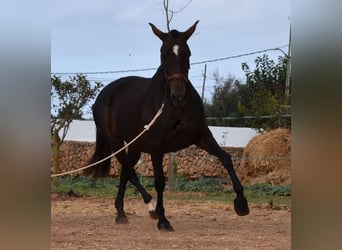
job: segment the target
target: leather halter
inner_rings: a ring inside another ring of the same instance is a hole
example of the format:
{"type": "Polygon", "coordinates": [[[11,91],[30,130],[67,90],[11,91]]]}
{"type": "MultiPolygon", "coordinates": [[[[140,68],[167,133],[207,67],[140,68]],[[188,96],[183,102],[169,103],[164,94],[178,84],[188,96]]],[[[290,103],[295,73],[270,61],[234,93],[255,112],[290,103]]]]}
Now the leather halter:
{"type": "Polygon", "coordinates": [[[184,75],[180,73],[176,73],[174,74],[173,74],[169,76],[168,77],[165,73],[166,80],[169,81],[173,79],[177,79],[184,80],[186,82],[188,82],[188,78],[184,75]]]}

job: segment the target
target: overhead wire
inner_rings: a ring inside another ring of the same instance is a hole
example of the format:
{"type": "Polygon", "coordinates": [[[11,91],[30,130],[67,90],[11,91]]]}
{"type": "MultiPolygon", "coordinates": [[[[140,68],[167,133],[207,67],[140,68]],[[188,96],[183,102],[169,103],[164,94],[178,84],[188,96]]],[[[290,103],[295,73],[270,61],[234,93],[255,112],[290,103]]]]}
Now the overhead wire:
{"type": "MultiPolygon", "coordinates": [[[[284,55],[288,57],[288,55],[281,49],[289,46],[287,45],[283,45],[283,46],[272,48],[246,53],[230,56],[212,59],[206,60],[190,63],[190,65],[196,65],[210,63],[238,58],[266,52],[271,51],[281,51],[284,55]]],[[[155,70],[158,68],[156,67],[151,67],[149,68],[132,69],[122,70],[102,71],[77,72],[52,72],[51,75],[71,75],[82,74],[86,75],[105,74],[114,74],[121,73],[138,72],[155,70]]]]}

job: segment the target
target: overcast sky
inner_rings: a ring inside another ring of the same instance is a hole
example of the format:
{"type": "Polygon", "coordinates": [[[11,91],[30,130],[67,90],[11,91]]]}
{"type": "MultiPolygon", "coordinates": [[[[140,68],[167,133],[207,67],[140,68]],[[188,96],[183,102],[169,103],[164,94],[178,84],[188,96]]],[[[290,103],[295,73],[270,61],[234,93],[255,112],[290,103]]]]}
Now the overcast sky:
{"type": "MultiPolygon", "coordinates": [[[[162,30],[166,32],[166,23],[163,11],[162,0],[130,0],[124,1],[102,0],[54,0],[52,6],[51,43],[51,69],[52,73],[63,72],[99,72],[151,68],[158,67],[160,63],[160,57],[159,53],[161,42],[152,32],[148,22],[152,23],[162,30]]],[[[183,11],[175,15],[171,23],[171,29],[183,31],[190,27],[196,20],[200,20],[195,32],[188,42],[192,55],[189,62],[197,62],[231,56],[288,45],[291,10],[290,0],[193,0],[183,11]]],[[[254,69],[254,59],[263,54],[256,54],[239,58],[207,63],[206,99],[209,99],[214,81],[212,76],[214,71],[218,70],[220,76],[226,77],[230,75],[243,80],[244,74],[241,68],[241,63],[246,62],[254,69]]],[[[154,74],[154,70],[128,73],[88,74],[88,79],[101,81],[106,84],[120,77],[130,75],[137,75],[149,77],[154,74]]],[[[190,66],[190,80],[199,92],[201,92],[204,64],[190,66]]],[[[170,9],[177,10],[186,4],[187,0],[170,1],[170,9]]],[[[266,52],[275,62],[282,53],[278,51],[266,52]]],[[[281,48],[287,53],[288,47],[281,48]]]]}

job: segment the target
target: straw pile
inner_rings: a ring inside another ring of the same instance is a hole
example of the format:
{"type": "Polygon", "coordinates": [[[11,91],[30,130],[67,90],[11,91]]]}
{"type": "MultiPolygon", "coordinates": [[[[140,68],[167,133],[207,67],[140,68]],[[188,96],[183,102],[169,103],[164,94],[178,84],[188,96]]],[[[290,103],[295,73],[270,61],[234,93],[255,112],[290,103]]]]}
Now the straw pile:
{"type": "Polygon", "coordinates": [[[259,183],[268,183],[273,185],[286,184],[291,184],[291,135],[289,129],[277,129],[267,132],[265,132],[252,138],[244,149],[243,158],[239,170],[239,174],[243,182],[252,184],[259,183]]]}

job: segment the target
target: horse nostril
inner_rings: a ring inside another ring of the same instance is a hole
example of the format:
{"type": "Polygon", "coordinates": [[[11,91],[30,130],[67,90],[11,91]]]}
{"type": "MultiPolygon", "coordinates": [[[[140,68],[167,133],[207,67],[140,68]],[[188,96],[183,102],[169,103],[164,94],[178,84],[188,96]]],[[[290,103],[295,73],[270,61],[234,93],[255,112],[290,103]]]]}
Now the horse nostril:
{"type": "Polygon", "coordinates": [[[183,96],[178,96],[174,94],[171,94],[172,101],[179,104],[180,103],[183,101],[183,96]]]}
{"type": "Polygon", "coordinates": [[[171,96],[173,100],[178,100],[178,101],[182,100],[182,96],[178,96],[174,94],[171,95],[171,96]]]}

